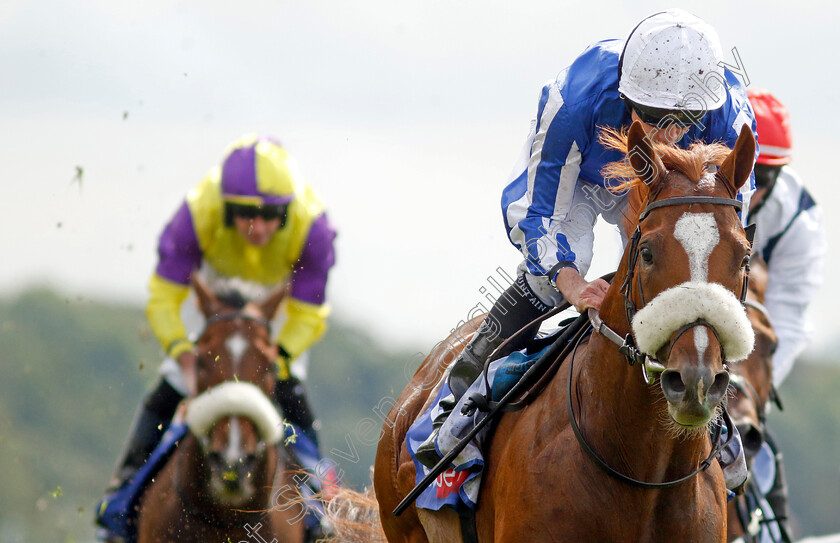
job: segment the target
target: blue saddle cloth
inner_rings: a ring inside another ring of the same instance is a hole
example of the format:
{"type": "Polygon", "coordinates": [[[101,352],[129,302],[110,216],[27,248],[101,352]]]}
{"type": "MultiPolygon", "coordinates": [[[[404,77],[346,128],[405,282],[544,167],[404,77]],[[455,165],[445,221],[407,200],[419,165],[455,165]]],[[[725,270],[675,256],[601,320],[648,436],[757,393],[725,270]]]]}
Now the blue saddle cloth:
{"type": "Polygon", "coordinates": [[[143,491],[154,476],[165,464],[168,459],[175,450],[179,442],[188,433],[188,427],[184,424],[173,424],[167,429],[160,442],[147,461],[138,471],[135,476],[119,489],[104,498],[97,506],[99,522],[114,535],[121,537],[128,543],[135,543],[137,539],[136,529],[137,503],[143,491]]]}
{"type": "MultiPolygon", "coordinates": [[[[128,483],[104,498],[97,506],[99,522],[113,535],[121,537],[126,543],[136,543],[137,539],[136,526],[138,501],[151,480],[163,467],[176,449],[179,443],[189,430],[185,424],[173,424],[167,429],[160,442],[144,465],[128,483]]],[[[310,530],[319,525],[324,513],[322,502],[314,497],[322,490],[323,480],[338,483],[330,474],[323,475],[324,467],[319,464],[320,460],[317,445],[296,426],[284,423],[285,445],[287,450],[295,463],[299,464],[304,471],[315,473],[317,477],[305,477],[305,481],[301,480],[298,488],[306,502],[305,526],[310,530]]]]}
{"type": "MultiPolygon", "coordinates": [[[[483,447],[491,425],[487,425],[465,449],[454,459],[452,467],[439,475],[433,484],[426,488],[416,500],[416,507],[433,510],[438,510],[447,505],[457,509],[460,502],[474,510],[477,504],[482,472],[484,466],[483,447]]],[[[486,416],[487,412],[474,409],[467,416],[462,413],[463,406],[476,393],[488,396],[484,378],[480,377],[468,389],[441,428],[436,446],[439,453],[448,452],[486,416]]],[[[491,399],[496,402],[507,393],[539,358],[546,348],[531,354],[519,351],[491,363],[487,373],[491,399]]],[[[418,461],[415,456],[416,449],[432,432],[433,422],[441,413],[440,400],[451,394],[448,384],[444,382],[431,406],[412,424],[406,435],[407,448],[415,466],[417,484],[431,471],[418,461]]]]}

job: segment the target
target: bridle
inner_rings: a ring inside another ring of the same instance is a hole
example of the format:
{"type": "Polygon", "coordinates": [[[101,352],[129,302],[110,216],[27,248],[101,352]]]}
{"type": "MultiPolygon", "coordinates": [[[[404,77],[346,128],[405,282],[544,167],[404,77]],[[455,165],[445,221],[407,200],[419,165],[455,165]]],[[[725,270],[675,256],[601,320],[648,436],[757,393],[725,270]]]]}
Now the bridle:
{"type": "MultiPolygon", "coordinates": [[[[254,316],[246,313],[240,310],[226,312],[215,314],[207,319],[204,328],[199,336],[198,343],[207,335],[209,329],[214,325],[223,322],[232,321],[240,319],[247,322],[251,322],[256,324],[260,327],[270,332],[271,324],[269,320],[263,317],[254,316]]],[[[275,361],[270,361],[270,371],[275,373],[277,369],[275,361]]],[[[201,352],[199,352],[198,357],[201,361],[201,352]]]]}
{"type": "MultiPolygon", "coordinates": [[[[702,196],[666,198],[649,203],[640,215],[637,225],[629,243],[629,254],[626,274],[620,290],[625,302],[625,310],[628,328],[632,329],[632,321],[638,309],[633,298],[633,287],[640,252],[639,245],[642,223],[653,210],[665,207],[696,204],[708,204],[730,206],[739,211],[744,207],[742,202],[733,198],[702,196]]],[[[619,352],[624,355],[630,366],[640,363],[644,379],[649,385],[654,382],[656,373],[664,371],[665,367],[654,358],[641,352],[636,346],[632,333],[628,333],[623,337],[602,321],[596,310],[589,309],[589,319],[594,329],[619,346],[619,352]]],[[[749,273],[749,262],[747,262],[740,297],[741,304],[745,302],[748,289],[749,273]]],[[[703,319],[699,319],[680,329],[680,334],[695,326],[703,325],[711,329],[717,335],[712,326],[703,319]]],[[[644,306],[646,301],[641,281],[635,281],[640,303],[644,306]]],[[[748,241],[751,245],[755,229],[753,224],[745,229],[748,241]]]]}
{"type": "Polygon", "coordinates": [[[242,311],[237,310],[216,314],[208,318],[205,324],[204,330],[202,332],[201,337],[203,337],[211,326],[220,322],[231,321],[239,319],[246,321],[253,322],[267,329],[270,329],[270,322],[267,318],[250,315],[242,311]]]}
{"type": "MultiPolygon", "coordinates": [[[[721,410],[722,424],[716,425],[712,438],[713,445],[710,453],[695,470],[684,476],[673,480],[662,482],[649,482],[636,479],[619,472],[608,464],[596,453],[583,436],[575,415],[572,401],[573,369],[574,360],[577,348],[585,334],[581,334],[578,338],[569,361],[569,372],[567,396],[567,409],[571,427],[581,447],[600,468],[618,480],[633,486],[650,489],[666,488],[675,486],[690,479],[702,471],[708,469],[716,455],[727,445],[734,435],[734,426],[725,409],[721,410]],[[728,430],[726,440],[722,440],[722,425],[726,425],[728,430]]],[[[641,224],[651,211],[662,207],[697,204],[710,204],[732,206],[739,212],[742,208],[742,202],[733,198],[727,198],[703,196],[667,198],[649,203],[641,214],[638,223],[630,241],[628,267],[621,291],[624,300],[628,326],[632,329],[632,321],[638,309],[632,297],[634,277],[640,251],[638,245],[641,235],[641,224]]],[[[666,370],[661,363],[636,348],[632,332],[623,337],[608,326],[600,318],[596,309],[589,308],[588,315],[592,328],[617,345],[620,353],[624,355],[629,365],[640,364],[644,379],[648,384],[653,384],[656,374],[666,370]]],[[[696,326],[705,326],[718,335],[713,326],[702,318],[681,327],[676,333],[677,337],[696,326]]],[[[741,303],[745,300],[748,283],[749,268],[747,264],[741,296],[741,303]]],[[[646,304],[640,280],[636,280],[641,306],[646,304]]],[[[752,233],[747,233],[748,238],[752,243],[752,233]]]]}
{"type": "MultiPolygon", "coordinates": [[[[184,506],[184,511],[187,516],[194,518],[205,524],[219,528],[231,528],[237,526],[243,526],[246,522],[255,523],[261,520],[268,514],[264,511],[257,511],[237,510],[235,516],[231,518],[222,518],[214,513],[204,511],[194,499],[185,493],[181,474],[184,470],[185,455],[182,455],[175,464],[174,479],[175,491],[184,506]]],[[[199,344],[207,334],[210,328],[219,323],[240,320],[255,324],[270,332],[271,322],[265,318],[248,314],[240,310],[235,310],[216,314],[208,318],[198,340],[199,344]]],[[[197,442],[199,453],[207,457],[209,450],[207,436],[194,436],[197,442]]],[[[257,454],[264,454],[268,448],[261,440],[258,444],[257,454]]],[[[276,373],[276,363],[271,360],[270,371],[276,373]]],[[[275,447],[279,463],[281,447],[275,447]]],[[[201,352],[197,357],[201,360],[201,352]]],[[[213,502],[207,502],[214,506],[213,502]]]]}

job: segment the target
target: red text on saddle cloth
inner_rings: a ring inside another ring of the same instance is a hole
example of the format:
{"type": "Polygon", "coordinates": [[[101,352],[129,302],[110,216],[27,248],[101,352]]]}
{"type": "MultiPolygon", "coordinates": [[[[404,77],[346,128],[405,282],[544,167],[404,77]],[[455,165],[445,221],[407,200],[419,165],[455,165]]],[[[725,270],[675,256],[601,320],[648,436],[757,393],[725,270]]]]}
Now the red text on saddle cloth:
{"type": "Polygon", "coordinates": [[[468,470],[457,472],[453,469],[448,469],[440,474],[435,480],[436,490],[436,498],[441,499],[448,497],[451,493],[457,493],[463,483],[469,474],[468,470]]]}

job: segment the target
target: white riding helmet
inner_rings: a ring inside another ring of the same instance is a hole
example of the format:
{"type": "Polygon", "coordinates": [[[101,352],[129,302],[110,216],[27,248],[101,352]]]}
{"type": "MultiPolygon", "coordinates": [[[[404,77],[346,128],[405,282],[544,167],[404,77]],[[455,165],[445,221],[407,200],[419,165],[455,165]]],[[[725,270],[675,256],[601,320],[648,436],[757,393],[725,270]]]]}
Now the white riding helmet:
{"type": "Polygon", "coordinates": [[[713,110],[722,106],[726,99],[726,91],[721,48],[717,34],[709,24],[688,12],[678,9],[670,9],[650,16],[640,22],[628,36],[619,64],[619,92],[633,103],[659,109],[713,110]]]}

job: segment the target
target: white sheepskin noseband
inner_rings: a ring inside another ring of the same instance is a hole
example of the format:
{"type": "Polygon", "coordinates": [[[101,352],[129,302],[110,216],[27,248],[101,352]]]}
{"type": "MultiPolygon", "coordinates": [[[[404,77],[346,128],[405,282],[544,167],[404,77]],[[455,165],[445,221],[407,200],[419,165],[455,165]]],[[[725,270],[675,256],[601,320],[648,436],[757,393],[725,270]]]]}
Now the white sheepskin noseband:
{"type": "Polygon", "coordinates": [[[190,402],[187,409],[186,421],[192,432],[198,436],[206,436],[217,421],[228,416],[243,416],[254,422],[262,440],[272,445],[278,442],[282,434],[282,420],[272,403],[259,387],[251,383],[228,381],[212,388],[199,395],[190,402]]]}
{"type": "Polygon", "coordinates": [[[662,292],[636,313],[631,323],[638,348],[646,354],[652,357],[669,341],[673,333],[682,326],[703,318],[714,328],[719,337],[728,362],[736,362],[744,359],[752,352],[754,345],[754,333],[743,306],[735,296],[720,284],[692,281],[673,287],[662,292]]]}

